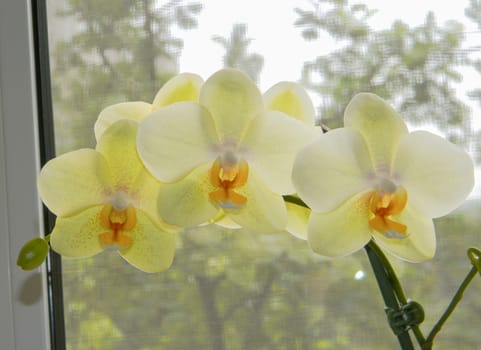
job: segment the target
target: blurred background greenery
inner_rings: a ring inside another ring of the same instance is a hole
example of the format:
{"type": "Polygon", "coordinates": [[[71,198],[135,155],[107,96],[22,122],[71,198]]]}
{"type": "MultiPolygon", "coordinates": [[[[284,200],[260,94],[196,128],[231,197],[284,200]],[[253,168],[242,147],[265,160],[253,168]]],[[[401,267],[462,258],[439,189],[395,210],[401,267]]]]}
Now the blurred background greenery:
{"type": "MultiPolygon", "coordinates": [[[[111,251],[83,260],[63,260],[63,271],[67,348],[74,350],[110,349],[173,350],[206,349],[210,350],[265,349],[288,350],[341,349],[396,349],[397,343],[386,322],[381,298],[364,251],[342,259],[328,260],[313,254],[304,242],[284,232],[260,235],[242,230],[234,231],[208,226],[182,231],[173,267],[164,273],[149,275],[136,270],[111,251]]],[[[362,91],[374,92],[392,103],[412,126],[428,125],[467,149],[479,160],[481,141],[478,118],[468,104],[470,100],[481,104],[481,88],[462,95],[455,89],[463,80],[462,70],[468,68],[475,74],[481,73],[480,46],[466,47],[464,23],[457,21],[437,22],[435,13],[427,13],[423,24],[412,26],[399,19],[386,28],[373,30],[369,22],[376,10],[363,3],[344,0],[313,0],[292,8],[296,21],[284,25],[296,27],[298,38],[308,45],[320,45],[327,34],[337,45],[332,51],[317,57],[304,57],[304,64],[298,67],[298,78],[314,98],[320,121],[330,127],[341,127],[343,110],[353,95],[362,91]]],[[[49,0],[50,41],[56,145],[58,154],[82,147],[94,147],[93,122],[104,107],[117,102],[139,100],[151,102],[157,90],[171,77],[179,72],[183,45],[182,37],[174,34],[197,30],[204,3],[193,0],[156,1],[152,0],[49,0]]],[[[470,246],[480,245],[481,203],[478,193],[450,216],[435,220],[438,240],[437,254],[433,260],[423,264],[411,264],[391,259],[409,298],[424,304],[427,317],[421,328],[427,334],[442,312],[470,267],[465,250],[470,246]]],[[[467,291],[462,302],[437,339],[436,349],[481,349],[479,330],[481,322],[481,281],[478,277],[467,291]]],[[[232,23],[231,31],[208,38],[223,51],[223,66],[244,69],[256,82],[261,78],[265,62],[262,52],[254,52],[250,46],[257,34],[249,31],[248,23],[232,23]]],[[[465,3],[465,20],[481,28],[481,1],[473,0],[465,3]]]]}

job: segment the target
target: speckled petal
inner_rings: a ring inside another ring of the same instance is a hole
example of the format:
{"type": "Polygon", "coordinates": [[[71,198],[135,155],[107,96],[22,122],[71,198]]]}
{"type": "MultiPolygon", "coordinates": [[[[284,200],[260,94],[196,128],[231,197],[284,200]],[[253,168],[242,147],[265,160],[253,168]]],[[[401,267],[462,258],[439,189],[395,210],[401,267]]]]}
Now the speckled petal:
{"type": "Polygon", "coordinates": [[[107,230],[100,225],[100,212],[103,206],[102,205],[88,208],[74,215],[66,217],[58,217],[50,238],[50,246],[59,254],[66,257],[88,257],[100,253],[104,248],[99,239],[99,235],[107,230]]]}
{"type": "Polygon", "coordinates": [[[172,263],[175,251],[176,234],[164,231],[158,226],[152,222],[148,216],[140,210],[137,210],[137,216],[138,222],[134,229],[124,233],[135,239],[130,247],[119,251],[122,257],[135,267],[145,272],[151,273],[158,272],[168,269],[172,263]]]}

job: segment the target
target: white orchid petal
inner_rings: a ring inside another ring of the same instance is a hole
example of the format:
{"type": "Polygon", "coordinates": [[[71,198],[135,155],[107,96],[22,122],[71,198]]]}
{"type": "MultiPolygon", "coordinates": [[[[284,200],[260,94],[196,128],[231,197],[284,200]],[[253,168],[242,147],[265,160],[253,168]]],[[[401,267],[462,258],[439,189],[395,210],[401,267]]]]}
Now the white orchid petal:
{"type": "Polygon", "coordinates": [[[219,211],[218,206],[213,203],[209,197],[209,193],[215,189],[209,182],[209,176],[210,164],[203,164],[186,176],[177,182],[164,185],[160,188],[158,200],[158,207],[159,213],[162,219],[169,224],[181,227],[187,227],[196,226],[207,222],[215,217],[219,211]]]}
{"type": "Polygon", "coordinates": [[[102,204],[105,200],[104,195],[104,191],[110,188],[112,181],[111,173],[104,157],[97,151],[90,149],[81,149],[58,156],[46,163],[40,172],[37,182],[39,193],[44,203],[52,212],[58,216],[68,216],[92,206],[102,204]]]}
{"type": "Polygon", "coordinates": [[[159,179],[164,182],[174,182],[185,176],[196,167],[216,157],[212,150],[218,143],[217,135],[210,115],[206,109],[193,102],[181,102],[165,107],[151,113],[140,125],[137,143],[138,152],[146,167],[159,179]]]}
{"type": "Polygon", "coordinates": [[[333,210],[346,200],[356,194],[369,187],[373,171],[368,151],[363,139],[359,133],[351,129],[345,128],[332,130],[321,136],[318,140],[302,149],[298,154],[294,163],[293,172],[293,181],[298,194],[314,211],[325,212],[333,210]]]}
{"type": "Polygon", "coordinates": [[[355,252],[364,247],[370,241],[372,234],[372,230],[368,223],[369,212],[368,203],[368,195],[365,193],[360,193],[350,198],[333,211],[326,213],[320,213],[312,212],[308,224],[308,241],[312,250],[321,255],[329,257],[335,257],[344,256],[355,252]]]}
{"type": "Polygon", "coordinates": [[[188,101],[198,102],[200,91],[203,81],[203,80],[199,75],[190,73],[182,73],[175,76],[165,83],[158,92],[155,97],[151,109],[156,110],[160,108],[177,102],[188,101]]]}
{"type": "Polygon", "coordinates": [[[305,123],[310,126],[313,126],[315,122],[315,110],[312,102],[304,88],[299,84],[292,82],[279,82],[266,91],[263,96],[266,109],[280,111],[305,123]]]}
{"type": "Polygon", "coordinates": [[[350,102],[346,108],[344,116],[344,121],[345,127],[349,127],[358,131],[364,138],[372,158],[373,164],[377,169],[389,169],[391,165],[394,154],[401,139],[408,131],[406,126],[401,116],[387,103],[377,95],[369,93],[359,93],[350,102]]]}
{"type": "Polygon", "coordinates": [[[152,111],[152,105],[148,103],[139,101],[133,102],[124,102],[109,106],[102,110],[94,126],[95,137],[98,143],[102,135],[111,125],[120,120],[124,120],[125,119],[134,121],[139,123],[142,119],[152,111]]]}
{"type": "Polygon", "coordinates": [[[293,235],[298,238],[305,240],[307,240],[307,226],[311,212],[311,210],[303,206],[297,205],[292,203],[286,202],[286,204],[288,215],[288,222],[286,230],[293,235]]]}
{"type": "Polygon", "coordinates": [[[137,153],[136,142],[138,128],[139,124],[131,120],[119,120],[110,126],[102,135],[96,146],[96,150],[103,155],[108,165],[111,172],[114,185],[125,187],[127,190],[131,190],[138,177],[147,171],[141,161],[137,153]]]}
{"type": "Polygon", "coordinates": [[[390,238],[380,233],[375,231],[374,236],[375,241],[384,249],[399,258],[411,262],[421,262],[432,258],[435,254],[436,244],[435,231],[432,219],[423,215],[413,207],[408,204],[401,214],[392,217],[393,220],[407,226],[406,238],[390,238]]]}
{"type": "Polygon", "coordinates": [[[224,69],[215,73],[206,81],[202,87],[200,97],[200,103],[208,109],[212,116],[219,135],[222,139],[231,139],[239,141],[242,137],[250,123],[264,108],[261,94],[254,82],[244,73],[238,70],[232,69],[224,69]]]}
{"type": "Polygon", "coordinates": [[[249,172],[248,182],[242,187],[235,189],[237,193],[246,197],[246,202],[241,209],[224,209],[227,215],[238,224],[245,228],[251,229],[256,232],[265,232],[269,233],[284,230],[287,224],[287,210],[283,198],[279,194],[272,192],[259,175],[254,170],[249,172]]]}
{"type": "Polygon", "coordinates": [[[461,204],[471,191],[474,185],[474,168],[472,160],[463,149],[438,136],[425,131],[416,131],[405,136],[401,142],[393,164],[392,174],[408,192],[408,201],[414,206],[431,218],[439,217],[447,214],[461,204]]]}
{"type": "Polygon", "coordinates": [[[261,115],[252,122],[246,135],[241,145],[248,150],[248,154],[247,158],[251,167],[255,169],[272,190],[280,194],[289,194],[295,192],[291,177],[292,168],[296,154],[303,146],[314,141],[318,136],[317,130],[280,112],[270,111],[261,115]]]}

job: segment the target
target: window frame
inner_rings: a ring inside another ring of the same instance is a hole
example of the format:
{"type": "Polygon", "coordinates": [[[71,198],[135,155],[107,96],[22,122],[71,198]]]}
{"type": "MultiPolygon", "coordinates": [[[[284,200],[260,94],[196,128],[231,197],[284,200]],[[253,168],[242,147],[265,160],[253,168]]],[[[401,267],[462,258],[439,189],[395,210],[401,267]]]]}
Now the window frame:
{"type": "Polygon", "coordinates": [[[0,337],[3,349],[65,349],[63,309],[61,285],[60,260],[56,254],[51,254],[47,263],[32,271],[22,271],[16,264],[17,254],[25,242],[35,237],[41,236],[52,227],[54,220],[41,205],[36,186],[36,178],[41,165],[54,155],[54,145],[51,108],[45,0],[7,0],[0,2],[0,221],[0,300],[0,337]]]}

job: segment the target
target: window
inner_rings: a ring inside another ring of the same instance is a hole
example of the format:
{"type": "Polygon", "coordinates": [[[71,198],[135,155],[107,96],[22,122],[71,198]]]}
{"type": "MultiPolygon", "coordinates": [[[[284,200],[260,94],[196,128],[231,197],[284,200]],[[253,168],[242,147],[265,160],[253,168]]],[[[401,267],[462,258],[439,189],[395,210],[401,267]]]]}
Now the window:
{"type": "Polygon", "coordinates": [[[35,78],[32,24],[32,9],[30,1],[8,1],[0,3],[0,170],[0,247],[1,251],[0,274],[2,281],[0,285],[0,338],[5,349],[46,349],[50,347],[46,277],[46,269],[40,269],[30,272],[25,272],[16,267],[16,254],[26,241],[43,233],[41,209],[36,189],[36,178],[39,168],[39,155],[37,121],[37,102],[35,78]]]}
{"type": "MultiPolygon", "coordinates": [[[[0,145],[0,228],[9,234],[0,238],[2,253],[0,272],[10,283],[0,285],[0,313],[9,326],[0,330],[0,339],[7,339],[11,349],[49,348],[50,344],[71,349],[353,349],[377,349],[396,348],[396,340],[386,323],[381,297],[364,251],[342,259],[328,260],[311,253],[305,242],[285,233],[258,235],[248,231],[235,232],[208,227],[182,232],[173,266],[164,273],[149,275],[134,269],[113,252],[107,251],[91,259],[74,260],[62,259],[62,275],[52,271],[57,262],[51,263],[49,276],[63,287],[52,294],[63,293],[64,303],[51,302],[52,327],[61,329],[48,337],[46,272],[25,273],[15,268],[15,255],[22,243],[42,231],[40,209],[35,187],[41,153],[36,141],[48,142],[36,128],[37,103],[35,77],[30,1],[0,3],[0,104],[2,141],[0,145]],[[35,299],[29,294],[22,300],[22,291],[39,291],[35,299]],[[65,339],[59,321],[64,311],[65,339]]],[[[258,80],[263,92],[279,80],[301,80],[309,90],[323,123],[338,128],[345,105],[356,92],[370,90],[388,99],[408,119],[412,128],[429,128],[470,149],[475,159],[479,156],[479,126],[476,121],[480,96],[468,78],[479,73],[463,59],[476,57],[471,44],[477,33],[475,8],[467,1],[447,11],[436,7],[441,20],[426,14],[437,2],[395,23],[400,10],[387,20],[369,10],[383,6],[373,1],[359,1],[367,6],[337,1],[285,2],[280,6],[259,2],[254,10],[242,2],[204,1],[80,1],[65,0],[47,2],[55,145],[57,155],[82,147],[94,147],[93,124],[101,109],[116,102],[139,100],[150,102],[161,85],[179,71],[190,71],[206,77],[224,65],[240,68],[258,80]],[[444,20],[452,17],[465,22],[465,27],[444,20]]],[[[427,263],[411,264],[391,259],[409,297],[424,305],[427,316],[421,328],[426,334],[441,314],[469,267],[465,252],[469,246],[479,244],[479,189],[460,209],[436,222],[438,246],[435,258],[427,263]]],[[[479,335],[467,325],[480,323],[480,282],[475,281],[437,339],[439,348],[477,347],[479,335]]]]}

